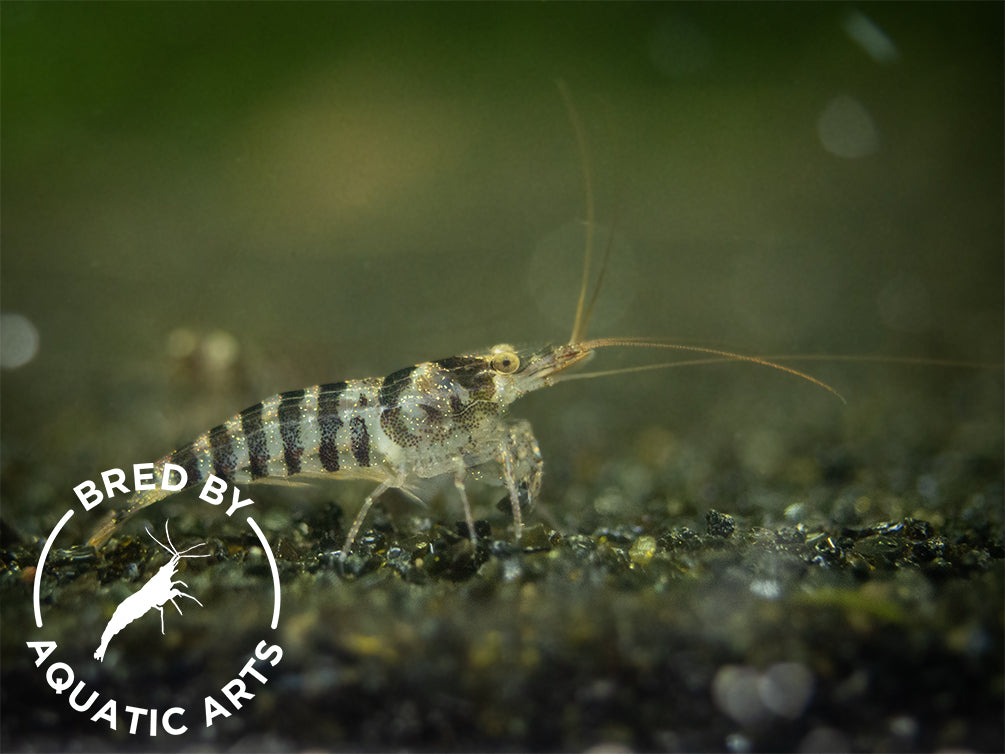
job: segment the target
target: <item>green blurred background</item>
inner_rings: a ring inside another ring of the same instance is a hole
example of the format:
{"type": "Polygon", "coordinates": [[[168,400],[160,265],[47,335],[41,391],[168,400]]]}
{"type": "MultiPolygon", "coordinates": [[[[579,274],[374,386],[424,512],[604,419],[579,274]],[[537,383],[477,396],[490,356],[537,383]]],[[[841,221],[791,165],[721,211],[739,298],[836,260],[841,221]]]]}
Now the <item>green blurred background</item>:
{"type": "MultiPolygon", "coordinates": [[[[4,518],[42,534],[70,501],[70,486],[107,468],[150,460],[270,393],[338,379],[386,374],[399,367],[505,341],[527,343],[568,339],[582,251],[583,179],[574,139],[554,80],[567,82],[591,141],[599,222],[616,228],[615,255],[591,335],[657,335],[760,353],[866,353],[1002,363],[1003,323],[1002,5],[998,4],[512,4],[475,5],[3,3],[2,12],[2,311],[27,316],[40,336],[37,357],[3,374],[4,518]]],[[[979,432],[983,444],[1001,442],[1000,378],[995,372],[840,364],[811,368],[849,396],[847,410],[821,391],[781,375],[740,366],[640,374],[574,384],[530,397],[515,410],[538,426],[546,458],[560,468],[578,443],[614,455],[625,432],[652,426],[689,438],[790,436],[816,422],[828,428],[873,411],[876,431],[928,422],[979,432]]],[[[653,361],[639,353],[598,358],[597,368],[653,361]]]]}

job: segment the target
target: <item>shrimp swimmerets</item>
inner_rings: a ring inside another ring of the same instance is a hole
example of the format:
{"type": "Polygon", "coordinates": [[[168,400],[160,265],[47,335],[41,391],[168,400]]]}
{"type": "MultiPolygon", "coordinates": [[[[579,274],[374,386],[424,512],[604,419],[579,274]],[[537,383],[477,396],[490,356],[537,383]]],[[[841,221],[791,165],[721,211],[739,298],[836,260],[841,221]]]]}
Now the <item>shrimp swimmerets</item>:
{"type": "Polygon", "coordinates": [[[584,339],[585,332],[606,264],[609,247],[588,303],[587,298],[592,243],[593,211],[591,180],[582,128],[563,88],[584,167],[588,230],[581,283],[572,336],[567,343],[523,351],[503,343],[482,352],[449,357],[400,369],[387,376],[330,383],[276,394],[228,419],[155,463],[156,488],[134,492],[122,510],[115,513],[96,530],[89,543],[100,546],[126,517],[177,491],[161,489],[167,463],[184,468],[189,488],[202,483],[212,474],[234,484],[308,476],[372,480],[378,484],[364,501],[346,537],[341,556],[347,556],[372,503],[392,487],[408,492],[416,480],[452,474],[473,543],[475,539],[474,520],[463,481],[469,472],[502,479],[508,490],[517,541],[522,529],[522,504],[530,504],[540,491],[543,463],[539,445],[527,420],[506,421],[508,406],[523,395],[566,379],[591,375],[566,375],[568,369],[589,359],[597,349],[612,347],[672,349],[703,354],[706,361],[732,360],[756,363],[793,374],[834,392],[829,386],[797,370],[761,358],[713,349],[634,338],[584,339]]]}
{"type": "Polygon", "coordinates": [[[185,597],[194,601],[202,607],[202,603],[197,598],[178,589],[177,585],[188,586],[184,581],[173,580],[180,560],[185,557],[192,558],[206,557],[210,555],[184,555],[188,552],[206,543],[200,543],[181,551],[177,550],[171,541],[166,520],[165,529],[168,545],[161,543],[147,527],[147,532],[155,542],[172,554],[169,562],[163,566],[136,592],[130,595],[118,605],[103,631],[99,647],[94,654],[95,659],[102,661],[111,639],[128,625],[151,610],[156,608],[160,613],[162,634],[164,634],[164,620],[163,605],[170,601],[182,615],[180,608],[175,601],[175,597],[185,597]]]}

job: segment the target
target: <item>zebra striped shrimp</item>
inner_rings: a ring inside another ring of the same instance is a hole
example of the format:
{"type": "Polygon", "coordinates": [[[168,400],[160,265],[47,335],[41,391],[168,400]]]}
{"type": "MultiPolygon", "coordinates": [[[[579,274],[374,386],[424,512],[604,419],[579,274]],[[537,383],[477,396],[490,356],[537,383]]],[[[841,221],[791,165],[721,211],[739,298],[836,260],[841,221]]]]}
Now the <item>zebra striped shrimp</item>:
{"type": "MultiPolygon", "coordinates": [[[[162,489],[161,480],[167,463],[185,468],[189,488],[202,484],[212,473],[234,485],[312,476],[339,479],[371,479],[378,484],[365,499],[350,528],[340,555],[348,555],[371,505],[389,489],[408,491],[414,481],[452,474],[471,538],[475,538],[474,518],[464,483],[468,472],[500,476],[508,491],[517,542],[523,526],[522,498],[529,504],[539,495],[543,466],[541,450],[528,420],[507,421],[508,406],[524,395],[569,379],[606,375],[611,373],[567,374],[568,370],[590,359],[598,349],[617,347],[668,349],[702,354],[706,359],[748,362],[787,372],[837,394],[830,386],[803,372],[758,357],[709,348],[634,338],[582,338],[591,307],[583,308],[586,288],[584,281],[572,336],[568,342],[525,351],[503,343],[482,352],[449,357],[400,369],[387,376],[331,383],[275,394],[236,415],[155,462],[155,488],[137,492],[93,533],[89,544],[102,545],[124,519],[175,492],[162,489]]],[[[590,264],[587,257],[583,281],[587,279],[590,264]]]]}
{"type": "Polygon", "coordinates": [[[234,416],[156,462],[154,471],[157,487],[132,494],[125,508],[115,513],[91,536],[90,545],[102,545],[126,517],[174,493],[159,486],[167,463],[185,468],[190,488],[202,484],[211,473],[235,485],[305,476],[322,476],[337,479],[372,479],[379,484],[365,499],[348,532],[341,556],[346,557],[372,504],[390,488],[408,491],[411,481],[452,474],[470,536],[474,539],[474,519],[464,483],[467,472],[496,468],[508,490],[517,541],[523,526],[521,496],[533,503],[540,489],[544,460],[528,420],[507,421],[508,406],[526,394],[565,380],[569,369],[591,358],[598,349],[613,347],[664,348],[700,353],[717,360],[745,361],[784,371],[835,392],[832,388],[805,373],[757,357],[707,348],[631,338],[574,339],[566,343],[522,351],[503,343],[483,352],[445,358],[400,369],[385,377],[350,380],[276,394],[234,416]]]}
{"type": "Polygon", "coordinates": [[[540,492],[544,460],[529,421],[506,419],[510,405],[526,394],[569,379],[607,375],[627,371],[569,374],[570,369],[589,360],[600,349],[619,347],[666,349],[702,354],[705,361],[731,360],[757,364],[789,373],[838,394],[832,388],[804,372],[754,356],[714,349],[638,338],[584,338],[610,252],[609,243],[597,279],[587,301],[592,252],[593,204],[591,179],[582,127],[564,88],[560,86],[576,135],[586,184],[587,236],[580,289],[571,338],[565,343],[524,350],[502,343],[486,350],[430,361],[395,371],[385,377],[336,382],[275,394],[234,416],[155,462],[155,488],[134,493],[123,509],[113,514],[93,533],[89,544],[102,545],[126,517],[176,492],[162,489],[161,478],[168,463],[185,468],[189,488],[201,484],[212,474],[236,485],[301,477],[373,480],[377,485],[364,500],[348,532],[340,556],[347,556],[373,503],[391,488],[409,493],[416,481],[452,474],[470,536],[475,543],[474,518],[464,482],[469,473],[500,478],[507,488],[517,542],[523,527],[523,505],[531,505],[540,492]]]}

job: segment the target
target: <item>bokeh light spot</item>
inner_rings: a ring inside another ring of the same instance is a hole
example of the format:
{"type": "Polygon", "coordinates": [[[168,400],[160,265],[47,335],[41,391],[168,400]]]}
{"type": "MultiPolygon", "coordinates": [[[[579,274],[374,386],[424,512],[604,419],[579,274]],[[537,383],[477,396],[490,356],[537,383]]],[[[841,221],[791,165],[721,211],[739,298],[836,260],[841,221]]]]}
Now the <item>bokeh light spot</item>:
{"type": "Polygon", "coordinates": [[[896,61],[899,57],[899,52],[896,46],[887,34],[871,19],[865,14],[858,10],[852,10],[846,15],[843,25],[848,36],[874,60],[879,63],[888,63],[896,61]]]}
{"type": "Polygon", "coordinates": [[[14,369],[26,365],[37,355],[39,347],[39,336],[37,328],[28,318],[23,315],[15,313],[0,314],[0,367],[7,369],[14,369]]]}
{"type": "Polygon", "coordinates": [[[876,152],[879,147],[879,136],[872,117],[863,105],[853,97],[842,95],[832,99],[826,106],[817,123],[819,137],[824,148],[835,156],[852,159],[865,157],[876,152]]]}

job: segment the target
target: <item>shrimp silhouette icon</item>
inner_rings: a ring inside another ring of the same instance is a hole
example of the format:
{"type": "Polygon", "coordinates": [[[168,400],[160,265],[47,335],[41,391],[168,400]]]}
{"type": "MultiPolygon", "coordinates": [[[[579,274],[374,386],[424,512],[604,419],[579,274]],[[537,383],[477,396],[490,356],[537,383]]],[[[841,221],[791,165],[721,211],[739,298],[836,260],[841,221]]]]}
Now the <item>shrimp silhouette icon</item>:
{"type": "Polygon", "coordinates": [[[155,542],[171,554],[170,560],[163,566],[136,592],[130,595],[118,605],[103,631],[100,644],[94,654],[95,659],[102,661],[111,639],[127,626],[154,608],[160,612],[162,636],[164,632],[164,614],[163,607],[169,600],[181,614],[183,614],[175,598],[184,596],[203,606],[197,598],[178,589],[177,585],[188,587],[184,581],[174,579],[180,560],[185,557],[192,558],[209,557],[209,554],[197,555],[184,555],[192,550],[207,543],[200,543],[181,551],[174,547],[168,529],[168,522],[165,520],[165,532],[168,545],[163,544],[152,533],[147,526],[146,531],[155,542]]]}

